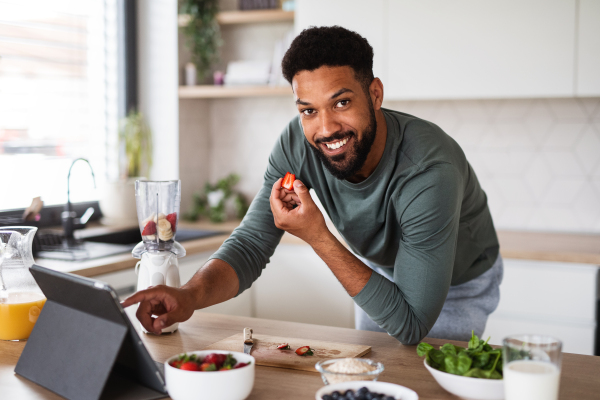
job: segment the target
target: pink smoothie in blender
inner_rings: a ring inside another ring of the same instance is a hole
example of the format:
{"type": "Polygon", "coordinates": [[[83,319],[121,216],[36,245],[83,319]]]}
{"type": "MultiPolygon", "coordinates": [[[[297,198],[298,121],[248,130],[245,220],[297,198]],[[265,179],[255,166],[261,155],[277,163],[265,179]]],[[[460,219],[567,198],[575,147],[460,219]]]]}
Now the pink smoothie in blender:
{"type": "MultiPolygon", "coordinates": [[[[185,256],[186,251],[175,239],[180,209],[181,185],[180,180],[166,181],[142,181],[138,180],[135,184],[135,191],[137,211],[142,240],[132,251],[134,257],[140,259],[136,266],[136,271],[138,275],[137,291],[142,290],[151,286],[164,285],[175,287],[180,287],[180,278],[177,258],[185,256]]],[[[163,334],[177,331],[178,323],[164,329],[163,334]]]]}

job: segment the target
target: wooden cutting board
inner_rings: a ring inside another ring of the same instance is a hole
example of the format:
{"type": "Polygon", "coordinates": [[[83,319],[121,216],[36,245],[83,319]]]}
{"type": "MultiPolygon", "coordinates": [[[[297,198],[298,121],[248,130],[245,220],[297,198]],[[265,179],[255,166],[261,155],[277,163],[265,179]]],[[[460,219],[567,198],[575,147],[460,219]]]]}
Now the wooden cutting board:
{"type": "MultiPolygon", "coordinates": [[[[253,334],[252,336],[254,343],[250,354],[255,357],[257,365],[317,372],[314,366],[318,361],[335,358],[360,357],[366,354],[371,350],[371,346],[302,339],[298,338],[281,337],[258,334],[253,334]],[[295,353],[296,348],[309,345],[316,353],[312,356],[300,356],[295,353]],[[283,343],[289,343],[291,350],[278,350],[277,346],[283,343]]],[[[212,344],[203,350],[219,350],[243,352],[243,334],[241,333],[227,338],[212,344]]]]}

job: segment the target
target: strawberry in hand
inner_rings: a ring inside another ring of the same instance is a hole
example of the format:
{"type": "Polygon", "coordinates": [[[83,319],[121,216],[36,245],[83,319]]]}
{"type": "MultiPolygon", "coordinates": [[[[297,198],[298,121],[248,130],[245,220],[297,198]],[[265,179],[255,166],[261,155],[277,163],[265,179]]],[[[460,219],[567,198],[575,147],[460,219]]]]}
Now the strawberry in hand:
{"type": "Polygon", "coordinates": [[[281,186],[286,189],[290,191],[293,191],[293,184],[296,178],[294,174],[289,173],[291,172],[287,172],[283,179],[281,186]]]}

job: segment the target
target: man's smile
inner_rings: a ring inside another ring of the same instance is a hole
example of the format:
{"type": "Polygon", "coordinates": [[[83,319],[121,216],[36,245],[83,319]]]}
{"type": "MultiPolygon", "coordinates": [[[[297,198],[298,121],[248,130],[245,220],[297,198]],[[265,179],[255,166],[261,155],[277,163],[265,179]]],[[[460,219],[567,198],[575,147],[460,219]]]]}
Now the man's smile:
{"type": "Polygon", "coordinates": [[[322,140],[318,141],[321,151],[328,156],[334,156],[342,153],[346,151],[346,148],[351,148],[351,146],[348,146],[348,143],[352,144],[353,134],[349,134],[349,135],[343,138],[336,138],[333,140],[325,142],[322,140]]]}

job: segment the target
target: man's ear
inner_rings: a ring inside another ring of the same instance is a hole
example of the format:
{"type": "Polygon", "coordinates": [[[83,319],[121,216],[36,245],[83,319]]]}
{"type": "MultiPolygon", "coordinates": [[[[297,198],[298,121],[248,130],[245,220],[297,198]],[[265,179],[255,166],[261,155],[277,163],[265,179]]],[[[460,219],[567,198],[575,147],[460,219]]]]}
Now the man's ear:
{"type": "Polygon", "coordinates": [[[383,84],[379,78],[374,78],[369,87],[369,92],[373,106],[375,110],[379,110],[381,107],[383,102],[384,92],[383,84]]]}

